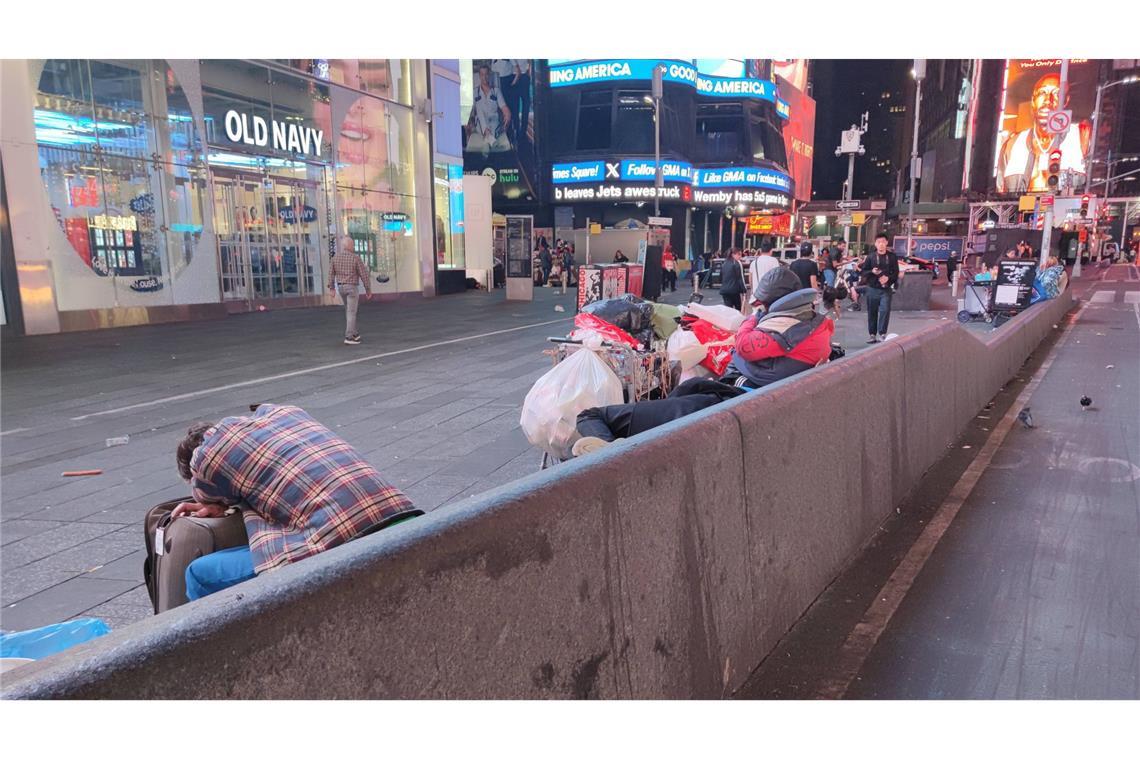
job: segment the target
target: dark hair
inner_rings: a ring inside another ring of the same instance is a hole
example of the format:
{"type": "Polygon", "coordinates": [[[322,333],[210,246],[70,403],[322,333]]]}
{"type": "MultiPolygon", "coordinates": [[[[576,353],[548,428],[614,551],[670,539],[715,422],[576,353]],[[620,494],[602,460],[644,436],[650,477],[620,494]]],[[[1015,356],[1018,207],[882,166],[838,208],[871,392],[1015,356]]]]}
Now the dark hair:
{"type": "Polygon", "coordinates": [[[889,241],[889,236],[884,232],[879,232],[875,237],[876,241],[880,238],[885,239],[889,241]]]}
{"type": "Polygon", "coordinates": [[[179,475],[186,481],[191,480],[192,474],[190,468],[190,462],[194,452],[202,443],[204,435],[208,429],[215,423],[200,421],[192,424],[189,428],[185,437],[179,442],[176,452],[176,459],[179,475]]]}

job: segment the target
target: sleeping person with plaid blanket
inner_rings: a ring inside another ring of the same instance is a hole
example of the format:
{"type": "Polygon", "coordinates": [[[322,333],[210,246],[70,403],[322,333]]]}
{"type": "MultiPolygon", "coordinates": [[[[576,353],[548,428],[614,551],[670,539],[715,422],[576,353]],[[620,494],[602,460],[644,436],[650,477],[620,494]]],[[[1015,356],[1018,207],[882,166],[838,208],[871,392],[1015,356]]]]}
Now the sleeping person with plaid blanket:
{"type": "Polygon", "coordinates": [[[186,570],[187,596],[192,600],[217,591],[420,514],[403,493],[388,483],[353,447],[296,406],[266,404],[258,406],[252,415],[228,417],[216,423],[195,423],[176,449],[179,474],[191,484],[194,501],[179,504],[171,516],[221,517],[229,506],[240,507],[250,545],[209,554],[193,561],[186,570]]]}

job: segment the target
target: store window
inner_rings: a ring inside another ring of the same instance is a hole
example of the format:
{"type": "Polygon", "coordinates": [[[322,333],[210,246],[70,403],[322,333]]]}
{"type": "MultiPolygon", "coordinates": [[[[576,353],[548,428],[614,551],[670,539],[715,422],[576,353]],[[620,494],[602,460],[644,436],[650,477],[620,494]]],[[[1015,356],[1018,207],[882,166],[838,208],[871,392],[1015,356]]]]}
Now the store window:
{"type": "Polygon", "coordinates": [[[617,106],[613,150],[622,153],[652,153],[654,149],[654,105],[645,101],[651,95],[648,90],[623,90],[617,92],[617,106]]]}
{"type": "Polygon", "coordinates": [[[465,265],[464,236],[463,178],[463,165],[453,163],[435,163],[433,183],[435,212],[435,239],[436,261],[439,269],[463,269],[465,265]]]}
{"type": "Polygon", "coordinates": [[[744,118],[743,109],[737,102],[728,104],[702,104],[697,106],[696,115],[696,128],[698,153],[704,161],[737,161],[749,155],[745,152],[744,118]]]}
{"type": "Polygon", "coordinates": [[[389,293],[415,291],[421,288],[420,266],[413,197],[354,189],[338,188],[338,200],[341,216],[339,229],[344,230],[353,238],[357,253],[362,257],[371,274],[371,284],[374,292],[389,293]]]}
{"type": "Polygon", "coordinates": [[[612,112],[612,91],[608,90],[597,91],[583,91],[580,96],[576,148],[580,150],[592,150],[609,149],[611,142],[612,112]]]}
{"type": "Polygon", "coordinates": [[[61,311],[119,306],[173,304],[173,276],[187,267],[202,233],[204,180],[198,167],[202,142],[178,79],[164,61],[136,60],[45,60],[39,72],[34,118],[41,178],[53,213],[71,254],[53,260],[57,303],[61,311]]]}

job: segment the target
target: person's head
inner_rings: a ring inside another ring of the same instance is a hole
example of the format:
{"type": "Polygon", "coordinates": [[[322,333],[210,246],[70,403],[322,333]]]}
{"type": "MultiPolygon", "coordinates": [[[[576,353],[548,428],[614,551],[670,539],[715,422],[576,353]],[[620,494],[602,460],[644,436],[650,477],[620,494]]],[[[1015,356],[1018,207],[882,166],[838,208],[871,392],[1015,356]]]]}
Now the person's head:
{"type": "Polygon", "coordinates": [[[844,240],[838,240],[835,245],[837,249],[841,252],[845,252],[846,250],[847,242],[844,240]]]}
{"type": "Polygon", "coordinates": [[[1059,259],[1055,256],[1049,256],[1046,261],[1046,267],[1049,268],[1059,265],[1059,259]]]}
{"type": "Polygon", "coordinates": [[[888,237],[886,233],[882,232],[877,234],[874,242],[876,251],[880,255],[886,253],[888,248],[888,237]]]}
{"type": "Polygon", "coordinates": [[[801,245],[800,250],[800,258],[810,258],[813,254],[813,248],[810,242],[806,242],[801,245]]]}
{"type": "Polygon", "coordinates": [[[615,254],[617,256],[622,256],[623,254],[621,250],[619,249],[618,249],[615,254]]]}
{"type": "Polygon", "coordinates": [[[179,474],[185,481],[190,481],[192,476],[190,464],[194,452],[202,443],[204,435],[215,423],[200,421],[192,424],[189,428],[186,435],[179,443],[176,450],[176,462],[179,474]]]}
{"type": "Polygon", "coordinates": [[[762,255],[771,255],[774,248],[774,244],[770,239],[766,238],[761,244],[760,251],[762,255]]]}
{"type": "Polygon", "coordinates": [[[739,261],[742,257],[742,253],[741,249],[734,248],[730,250],[730,257],[735,260],[739,261]]]}
{"type": "Polygon", "coordinates": [[[777,267],[770,270],[763,275],[754,289],[754,299],[763,305],[765,309],[769,309],[773,303],[786,296],[803,288],[800,278],[796,274],[786,267],[777,267]]]}
{"type": "Polygon", "coordinates": [[[1020,253],[1020,249],[1015,247],[1011,247],[1006,251],[1005,256],[1007,258],[1017,258],[1020,253]]]}
{"type": "Polygon", "coordinates": [[[1060,103],[1060,78],[1058,74],[1047,74],[1038,80],[1034,87],[1032,95],[1031,102],[1035,117],[1035,123],[1039,134],[1044,135],[1048,133],[1048,120],[1051,113],[1055,110],[1062,107],[1060,103]]]}
{"type": "Polygon", "coordinates": [[[491,71],[489,66],[485,64],[479,65],[479,72],[480,84],[483,86],[490,86],[490,79],[491,71]]]}
{"type": "Polygon", "coordinates": [[[355,252],[355,245],[354,240],[350,234],[341,234],[339,239],[341,251],[349,253],[355,252]]]}

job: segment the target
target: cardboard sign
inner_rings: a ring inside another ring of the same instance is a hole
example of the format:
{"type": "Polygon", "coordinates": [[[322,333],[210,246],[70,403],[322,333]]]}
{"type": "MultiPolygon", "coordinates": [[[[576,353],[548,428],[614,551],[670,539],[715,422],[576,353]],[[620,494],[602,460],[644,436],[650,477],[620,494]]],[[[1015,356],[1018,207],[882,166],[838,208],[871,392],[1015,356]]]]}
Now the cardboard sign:
{"type": "Polygon", "coordinates": [[[993,306],[997,310],[1019,311],[1029,307],[1032,294],[1032,287],[1036,276],[1037,264],[1034,260],[999,260],[998,265],[998,272],[994,287],[993,306]]]}

